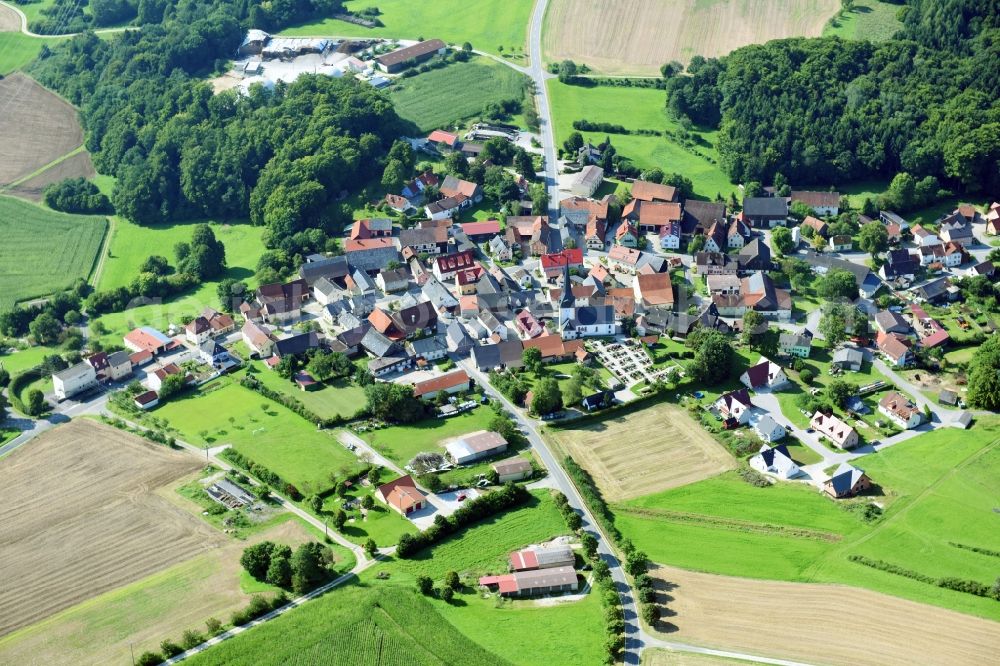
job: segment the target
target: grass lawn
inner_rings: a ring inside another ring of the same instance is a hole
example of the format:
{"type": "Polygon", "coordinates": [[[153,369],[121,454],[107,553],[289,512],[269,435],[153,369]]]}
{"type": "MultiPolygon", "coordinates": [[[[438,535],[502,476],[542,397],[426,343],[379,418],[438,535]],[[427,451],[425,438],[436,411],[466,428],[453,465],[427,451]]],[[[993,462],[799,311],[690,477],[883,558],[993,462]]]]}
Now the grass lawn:
{"type": "MultiPolygon", "coordinates": [[[[60,42],[63,38],[40,38],[30,37],[18,32],[2,32],[0,36],[0,75],[7,75],[22,68],[35,59],[43,44],[51,47],[60,42]]],[[[20,9],[25,10],[33,5],[22,5],[20,9]]]]}
{"type": "Polygon", "coordinates": [[[355,12],[375,6],[380,10],[379,20],[385,25],[373,29],[333,19],[312,22],[284,30],[281,35],[386,37],[404,39],[426,39],[439,38],[449,43],[460,45],[466,41],[470,41],[475,49],[492,53],[515,54],[514,63],[527,64],[524,56],[528,26],[533,5],[532,0],[481,0],[475,3],[447,0],[415,3],[410,0],[349,0],[343,4],[347,11],[355,12]]]}
{"type": "Polygon", "coordinates": [[[344,379],[336,379],[323,383],[321,390],[301,391],[292,381],[283,379],[278,373],[266,368],[261,362],[253,362],[253,367],[258,371],[253,375],[267,387],[296,399],[322,418],[334,418],[338,416],[351,416],[365,403],[364,389],[344,379]]]}
{"type": "Polygon", "coordinates": [[[17,350],[12,353],[0,352],[0,367],[4,367],[12,376],[41,363],[44,356],[60,353],[64,350],[55,347],[39,346],[33,346],[22,350],[17,350]]]}
{"type": "Polygon", "coordinates": [[[293,412],[236,383],[233,379],[224,378],[212,382],[156,408],[148,416],[167,422],[184,441],[201,446],[233,445],[236,450],[269,469],[296,486],[305,495],[326,490],[330,487],[330,474],[340,474],[343,467],[354,468],[357,459],[337,442],[332,432],[318,431],[312,424],[293,412]]]}
{"type": "Polygon", "coordinates": [[[108,226],[106,218],[98,216],[70,215],[56,212],[13,198],[0,196],[0,275],[0,310],[8,308],[18,301],[46,295],[68,287],[78,278],[88,279],[92,272],[108,226]]]}
{"type": "MultiPolygon", "coordinates": [[[[665,92],[657,89],[600,86],[596,87],[571,86],[552,79],[548,83],[557,143],[562,143],[573,132],[572,121],[584,119],[595,122],[607,122],[622,125],[631,130],[646,129],[676,131],[681,128],[665,114],[665,92]]],[[[735,188],[718,165],[718,154],[714,147],[717,135],[715,131],[694,131],[693,135],[699,143],[697,150],[708,158],[695,154],[665,136],[611,135],[611,141],[621,155],[628,157],[640,168],[660,167],[667,172],[678,172],[692,180],[696,194],[701,198],[713,199],[718,192],[725,196],[735,188]]],[[[585,139],[595,143],[602,142],[607,135],[601,132],[583,133],[585,139]]]]}
{"type": "Polygon", "coordinates": [[[902,28],[902,24],[896,16],[900,9],[901,5],[877,0],[862,0],[854,3],[854,7],[849,11],[836,15],[828,22],[823,31],[823,36],[838,36],[845,39],[860,40],[867,40],[875,42],[886,41],[902,28]]]}
{"type": "Polygon", "coordinates": [[[436,452],[443,453],[443,440],[486,429],[495,413],[487,407],[481,406],[471,411],[448,418],[430,418],[411,425],[399,425],[363,433],[360,436],[378,451],[400,466],[407,464],[419,452],[436,452]]]}
{"type": "MultiPolygon", "coordinates": [[[[360,509],[347,511],[348,518],[354,521],[347,523],[341,533],[355,543],[362,544],[369,538],[373,539],[380,548],[396,544],[402,534],[417,532],[415,525],[376,499],[373,508],[367,512],[367,517],[362,517],[360,509]]],[[[346,495],[344,499],[359,499],[367,495],[373,495],[375,488],[367,485],[355,485],[346,495]]],[[[324,502],[323,511],[325,515],[331,515],[341,508],[342,499],[332,494],[324,502]]],[[[387,470],[383,475],[382,482],[390,481],[396,475],[387,470]]]]}
{"type": "Polygon", "coordinates": [[[617,526],[655,561],[704,571],[757,578],[850,584],[1000,621],[1000,610],[995,601],[948,590],[862,566],[847,559],[852,553],[878,559],[934,577],[953,576],[991,584],[997,576],[995,559],[952,545],[956,543],[1000,551],[1000,533],[994,527],[994,508],[1000,505],[1000,487],[994,482],[1000,472],[1000,421],[992,417],[978,422],[971,431],[944,429],[922,435],[897,446],[861,458],[854,464],[867,472],[884,494],[871,498],[885,506],[885,516],[871,524],[810,488],[799,484],[781,484],[761,489],[750,486],[731,474],[617,505],[617,526]]]}
{"type": "Polygon", "coordinates": [[[456,63],[412,77],[398,79],[389,90],[389,95],[401,117],[414,123],[422,133],[438,128],[449,128],[466,119],[479,117],[486,105],[495,102],[524,99],[525,83],[529,80],[517,71],[484,57],[479,57],[463,63],[456,63]]]}

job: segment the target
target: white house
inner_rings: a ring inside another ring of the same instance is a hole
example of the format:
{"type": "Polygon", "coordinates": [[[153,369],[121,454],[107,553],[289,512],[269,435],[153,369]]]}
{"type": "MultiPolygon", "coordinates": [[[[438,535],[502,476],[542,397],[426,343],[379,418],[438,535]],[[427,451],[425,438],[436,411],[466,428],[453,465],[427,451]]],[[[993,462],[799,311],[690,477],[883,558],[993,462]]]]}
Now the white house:
{"type": "MultiPolygon", "coordinates": [[[[681,234],[680,225],[674,221],[669,221],[661,227],[659,233],[659,241],[661,249],[668,250],[675,250],[680,248],[681,234]]],[[[596,249],[603,249],[603,241],[601,247],[596,249]]]]}
{"type": "Polygon", "coordinates": [[[752,468],[762,473],[772,474],[782,479],[789,479],[799,475],[800,470],[791,457],[785,445],[770,447],[763,445],[758,454],[750,459],[749,463],[752,468]]]}
{"type": "Polygon", "coordinates": [[[920,409],[903,395],[895,391],[891,391],[880,400],[878,410],[898,427],[904,429],[911,429],[921,424],[923,420],[923,415],[920,409]]]}
{"type": "Polygon", "coordinates": [[[940,244],[941,242],[937,235],[927,230],[919,225],[915,225],[912,229],[913,240],[918,247],[925,247],[940,244]]]}
{"type": "Polygon", "coordinates": [[[786,434],[785,428],[779,424],[772,418],[770,414],[765,414],[757,418],[753,419],[751,423],[754,431],[762,441],[770,443],[783,439],[786,434]]]}
{"type": "Polygon", "coordinates": [[[731,418],[735,419],[739,424],[744,425],[749,422],[753,405],[747,389],[740,389],[723,394],[714,404],[714,406],[724,420],[731,418]]]}
{"type": "Polygon", "coordinates": [[[98,386],[96,370],[90,363],[83,361],[52,375],[53,384],[55,397],[59,400],[63,400],[77,394],[98,386]]]}
{"type": "Polygon", "coordinates": [[[751,367],[740,377],[740,381],[748,388],[755,390],[767,389],[776,390],[784,386],[788,381],[787,377],[781,367],[762,356],[759,362],[755,365],[751,367]]]}
{"type": "Polygon", "coordinates": [[[198,346],[205,342],[211,336],[212,330],[208,320],[202,316],[198,316],[185,326],[185,337],[188,343],[198,346]]]}
{"type": "Polygon", "coordinates": [[[603,168],[593,165],[588,165],[581,170],[574,178],[571,184],[570,190],[573,195],[587,198],[591,197],[603,181],[603,168]]]}

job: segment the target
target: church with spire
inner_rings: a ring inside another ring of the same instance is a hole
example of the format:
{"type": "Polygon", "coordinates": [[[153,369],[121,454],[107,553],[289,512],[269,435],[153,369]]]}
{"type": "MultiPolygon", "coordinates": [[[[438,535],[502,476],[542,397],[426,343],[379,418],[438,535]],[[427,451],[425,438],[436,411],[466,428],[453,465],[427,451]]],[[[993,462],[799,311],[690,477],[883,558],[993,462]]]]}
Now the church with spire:
{"type": "Polygon", "coordinates": [[[603,295],[591,297],[580,303],[573,293],[569,264],[567,261],[563,269],[562,293],[559,305],[559,331],[564,340],[597,336],[614,336],[617,330],[613,305],[606,303],[603,295]]]}

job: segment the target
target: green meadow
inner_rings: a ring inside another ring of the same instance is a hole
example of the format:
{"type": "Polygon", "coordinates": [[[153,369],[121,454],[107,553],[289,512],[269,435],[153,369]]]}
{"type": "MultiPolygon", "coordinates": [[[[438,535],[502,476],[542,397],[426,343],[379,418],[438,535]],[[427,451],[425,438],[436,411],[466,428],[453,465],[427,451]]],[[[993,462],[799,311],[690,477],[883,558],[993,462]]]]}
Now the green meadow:
{"type": "MultiPolygon", "coordinates": [[[[476,49],[491,53],[514,54],[523,56],[527,37],[527,28],[533,5],[532,0],[482,0],[472,3],[455,0],[440,0],[436,2],[413,2],[409,0],[349,0],[343,4],[346,10],[354,13],[377,6],[382,27],[369,28],[333,19],[312,22],[284,30],[283,35],[366,37],[384,37],[402,39],[441,39],[448,43],[460,45],[467,41],[476,49]]],[[[522,56],[514,61],[524,64],[522,56]]]]}
{"type": "Polygon", "coordinates": [[[992,585],[998,574],[996,558],[953,545],[1000,551],[1000,531],[995,529],[995,508],[1000,506],[1000,422],[991,417],[968,431],[944,428],[859,459],[855,464],[867,473],[880,490],[866,499],[885,506],[884,516],[869,524],[847,507],[860,501],[834,502],[805,484],[780,483],[763,489],[748,485],[733,472],[673,490],[632,500],[616,506],[617,526],[655,561],[701,571],[756,578],[855,585],[993,619],[1000,619],[1000,608],[995,601],[930,585],[853,563],[847,557],[855,554],[888,562],[936,578],[953,576],[992,585]]]}
{"type": "Polygon", "coordinates": [[[862,0],[854,3],[852,9],[836,14],[824,27],[823,36],[836,36],[853,40],[886,41],[902,28],[902,22],[896,17],[903,5],[876,0],[862,0]]]}
{"type": "MultiPolygon", "coordinates": [[[[630,130],[653,130],[675,132],[681,129],[679,124],[667,117],[665,109],[666,99],[664,91],[651,88],[604,86],[587,87],[565,84],[553,79],[548,82],[548,87],[557,144],[561,144],[574,131],[573,122],[577,120],[618,124],[630,130]]],[[[717,131],[691,131],[691,135],[698,144],[697,151],[702,155],[697,155],[666,136],[626,135],[597,132],[582,132],[585,139],[595,144],[601,142],[608,136],[620,155],[628,157],[641,169],[659,167],[667,173],[677,172],[692,180],[698,198],[713,199],[718,192],[725,196],[735,188],[718,164],[718,154],[714,146],[717,136],[717,131]]]]}

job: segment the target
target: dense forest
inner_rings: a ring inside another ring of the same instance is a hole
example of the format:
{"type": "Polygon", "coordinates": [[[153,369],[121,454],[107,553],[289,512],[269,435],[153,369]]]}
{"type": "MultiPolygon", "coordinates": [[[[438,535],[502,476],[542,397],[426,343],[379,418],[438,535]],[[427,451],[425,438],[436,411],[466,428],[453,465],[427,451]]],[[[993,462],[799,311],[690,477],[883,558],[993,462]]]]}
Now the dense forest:
{"type": "Polygon", "coordinates": [[[917,178],[931,176],[955,190],[996,192],[1000,187],[1000,0],[911,0],[900,9],[904,28],[891,40],[878,44],[834,38],[782,40],[745,47],[719,59],[693,58],[686,75],[668,81],[668,106],[673,113],[697,124],[720,128],[718,145],[723,167],[734,182],[771,182],[777,172],[794,182],[828,184],[874,177],[890,178],[903,171],[917,178]]]}
{"type": "Polygon", "coordinates": [[[253,4],[223,0],[207,3],[184,0],[161,11],[161,22],[105,40],[85,33],[42,53],[30,73],[81,107],[87,143],[99,171],[118,177],[111,201],[119,214],[141,223],[198,218],[248,218],[269,228],[264,238],[269,247],[282,247],[292,254],[323,242],[323,233],[303,234],[307,229],[327,232],[341,229],[347,213],[337,202],[341,196],[380,174],[389,148],[403,126],[387,97],[351,78],[308,76],[270,91],[258,88],[243,98],[231,91],[215,95],[205,76],[222,68],[238,47],[248,25],[280,25],[309,13],[327,13],[330,3],[325,0],[299,0],[283,12],[281,2],[253,4]],[[268,18],[255,22],[265,5],[268,18]]]}

